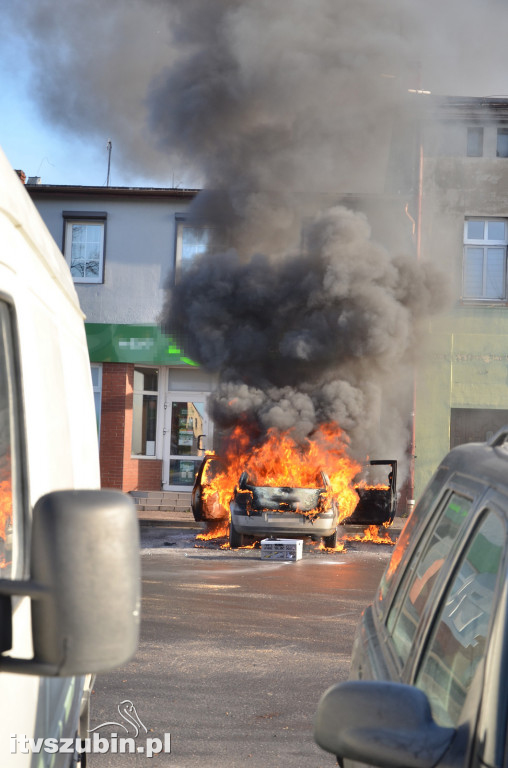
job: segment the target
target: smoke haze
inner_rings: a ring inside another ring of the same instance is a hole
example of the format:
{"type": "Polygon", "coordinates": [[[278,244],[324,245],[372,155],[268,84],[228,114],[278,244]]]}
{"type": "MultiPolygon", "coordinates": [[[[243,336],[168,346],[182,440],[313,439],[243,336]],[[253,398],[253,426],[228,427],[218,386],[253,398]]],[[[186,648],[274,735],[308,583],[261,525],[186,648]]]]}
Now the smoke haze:
{"type": "MultiPolygon", "coordinates": [[[[215,420],[225,426],[242,417],[254,418],[261,427],[294,428],[303,438],[322,421],[335,420],[348,432],[355,455],[401,456],[407,444],[407,422],[411,406],[411,367],[423,319],[444,304],[442,280],[430,266],[414,262],[409,233],[392,250],[375,243],[366,215],[343,206],[345,194],[384,194],[391,156],[389,150],[395,118],[407,100],[407,88],[424,88],[437,93],[478,95],[507,92],[503,73],[507,71],[507,8],[498,0],[470,2],[427,0],[250,0],[100,0],[6,0],[1,24],[23,37],[26,54],[33,62],[33,92],[47,121],[80,135],[111,137],[126,166],[166,181],[171,173],[211,190],[197,198],[192,214],[215,228],[210,251],[184,272],[169,297],[164,323],[188,336],[189,351],[202,365],[220,372],[222,382],[212,407],[215,420]]],[[[424,97],[414,97],[414,112],[424,97]]],[[[386,218],[386,233],[394,224],[386,218]]]]}
{"type": "MultiPolygon", "coordinates": [[[[286,141],[315,136],[315,142],[305,141],[309,156],[299,158],[309,172],[300,180],[307,185],[327,174],[340,181],[341,173],[361,173],[361,157],[349,156],[363,133],[380,120],[377,107],[384,101],[388,85],[401,92],[408,87],[422,87],[436,93],[462,95],[507,94],[508,50],[506,44],[508,10],[503,0],[389,0],[281,0],[275,4],[264,0],[126,0],[3,0],[0,24],[3,48],[9,50],[13,78],[22,65],[32,67],[27,89],[40,108],[43,121],[103,146],[108,136],[114,140],[115,162],[169,184],[172,178],[197,186],[214,184],[217,127],[227,117],[232,166],[245,146],[234,139],[254,117],[261,131],[271,127],[268,149],[272,158],[286,141]],[[330,154],[333,137],[350,138],[343,152],[330,154]],[[209,101],[215,103],[217,120],[204,125],[203,119],[211,120],[209,101]]],[[[273,170],[286,178],[287,164],[284,151],[273,170]]],[[[248,168],[263,183],[266,170],[248,168]]],[[[254,143],[258,135],[248,130],[254,143]]]]}

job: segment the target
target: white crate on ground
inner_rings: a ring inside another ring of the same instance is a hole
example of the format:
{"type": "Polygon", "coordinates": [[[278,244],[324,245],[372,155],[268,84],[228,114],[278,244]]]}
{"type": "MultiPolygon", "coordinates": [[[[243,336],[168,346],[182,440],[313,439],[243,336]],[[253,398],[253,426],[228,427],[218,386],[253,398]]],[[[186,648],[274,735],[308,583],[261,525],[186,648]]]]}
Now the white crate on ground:
{"type": "Polygon", "coordinates": [[[280,560],[295,561],[302,558],[303,548],[303,539],[274,539],[270,538],[261,540],[261,559],[280,560]]]}

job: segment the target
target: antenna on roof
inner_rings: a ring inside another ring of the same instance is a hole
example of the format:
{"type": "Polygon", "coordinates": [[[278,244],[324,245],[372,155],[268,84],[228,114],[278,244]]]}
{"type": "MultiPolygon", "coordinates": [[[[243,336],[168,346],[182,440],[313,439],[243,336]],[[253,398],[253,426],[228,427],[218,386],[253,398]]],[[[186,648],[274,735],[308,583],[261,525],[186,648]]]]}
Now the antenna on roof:
{"type": "Polygon", "coordinates": [[[109,138],[107,144],[108,158],[107,177],[106,186],[109,187],[110,181],[110,172],[111,160],[112,142],[109,138]]]}

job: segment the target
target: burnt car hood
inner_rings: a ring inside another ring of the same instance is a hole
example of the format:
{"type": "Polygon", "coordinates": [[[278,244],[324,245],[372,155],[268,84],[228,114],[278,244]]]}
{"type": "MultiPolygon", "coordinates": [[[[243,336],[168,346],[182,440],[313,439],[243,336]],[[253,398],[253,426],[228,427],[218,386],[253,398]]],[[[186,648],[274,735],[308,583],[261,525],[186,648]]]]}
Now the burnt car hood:
{"type": "Polygon", "coordinates": [[[250,482],[246,472],[240,476],[238,486],[235,488],[233,502],[237,512],[251,516],[258,516],[266,512],[301,514],[307,517],[311,520],[326,511],[331,504],[328,493],[329,481],[325,474],[321,471],[320,476],[321,482],[319,486],[310,488],[300,487],[268,486],[258,486],[250,482]]]}

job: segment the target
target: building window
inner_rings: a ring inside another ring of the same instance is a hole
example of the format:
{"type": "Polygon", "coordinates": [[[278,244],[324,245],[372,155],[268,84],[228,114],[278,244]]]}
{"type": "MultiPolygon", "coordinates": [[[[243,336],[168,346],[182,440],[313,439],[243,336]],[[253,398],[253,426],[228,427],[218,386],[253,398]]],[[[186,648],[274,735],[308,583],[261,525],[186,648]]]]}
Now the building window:
{"type": "Polygon", "coordinates": [[[504,300],[506,296],[506,260],[507,238],[507,221],[502,219],[475,219],[466,219],[464,238],[463,289],[463,298],[479,300],[504,300]]]}
{"type": "Polygon", "coordinates": [[[106,213],[95,212],[82,212],[64,211],[64,254],[71,271],[72,276],[75,283],[103,283],[106,213]]]}
{"type": "Polygon", "coordinates": [[[134,372],[133,395],[132,447],[131,449],[132,455],[152,457],[156,455],[156,439],[158,396],[158,368],[135,367],[134,372]]]}
{"type": "Polygon", "coordinates": [[[102,364],[91,363],[91,372],[94,396],[97,431],[98,437],[100,437],[101,402],[102,390],[102,364]]]}
{"type": "Polygon", "coordinates": [[[175,269],[176,280],[181,272],[192,260],[196,256],[206,252],[210,242],[211,228],[199,223],[195,222],[177,219],[176,230],[175,269]]]}
{"type": "Polygon", "coordinates": [[[472,157],[479,157],[483,156],[483,127],[469,127],[467,130],[467,156],[472,157]]]}
{"type": "Polygon", "coordinates": [[[508,157],[508,128],[498,128],[497,133],[497,157],[506,158],[508,157]]]}

